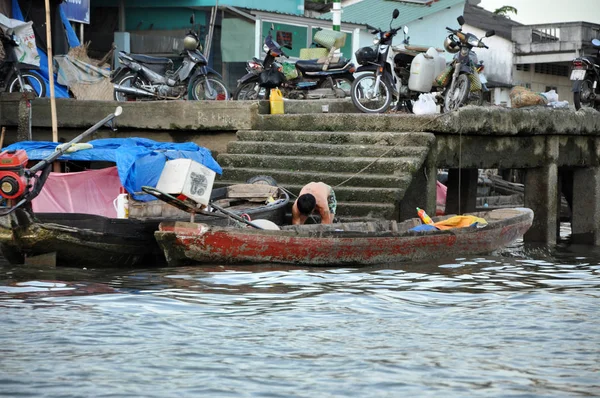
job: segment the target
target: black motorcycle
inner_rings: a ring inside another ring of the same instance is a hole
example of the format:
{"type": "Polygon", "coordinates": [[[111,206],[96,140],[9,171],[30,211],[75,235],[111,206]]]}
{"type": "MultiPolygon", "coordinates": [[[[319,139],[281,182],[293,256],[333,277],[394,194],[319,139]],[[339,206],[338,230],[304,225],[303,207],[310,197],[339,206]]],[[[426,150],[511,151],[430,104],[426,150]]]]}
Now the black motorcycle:
{"type": "MultiPolygon", "coordinates": [[[[447,27],[446,28],[450,33],[445,42],[444,46],[448,51],[457,53],[456,54],[451,64],[453,70],[445,92],[444,103],[444,111],[449,112],[455,110],[468,103],[479,105],[483,104],[483,93],[487,88],[482,81],[478,72],[481,68],[477,60],[476,55],[472,49],[476,47],[490,49],[483,42],[472,33],[466,33],[462,32],[462,27],[465,23],[463,16],[459,16],[457,20],[460,26],[457,30],[447,27]]],[[[495,35],[495,30],[486,31],[485,38],[490,37],[495,35]]]]}
{"type": "MultiPolygon", "coordinates": [[[[116,101],[154,100],[185,99],[196,100],[229,100],[229,93],[221,75],[208,66],[208,62],[206,58],[201,52],[202,47],[197,33],[193,30],[189,30],[184,39],[184,51],[180,54],[184,57],[181,66],[174,71],[173,62],[170,58],[155,57],[139,54],[132,54],[121,51],[118,56],[122,66],[115,71],[111,80],[114,84],[114,97],[116,101]]],[[[189,21],[194,25],[194,15],[189,21]]]]}
{"type": "Polygon", "coordinates": [[[570,77],[572,84],[573,97],[576,110],[578,110],[582,107],[590,107],[600,110],[600,40],[593,38],[592,45],[598,49],[597,56],[584,56],[576,58],[572,62],[572,69],[570,77]]]}
{"type": "MultiPolygon", "coordinates": [[[[335,58],[330,62],[318,59],[304,60],[299,60],[294,63],[281,63],[276,60],[281,56],[289,58],[282,48],[272,36],[273,27],[272,26],[264,41],[263,49],[266,55],[263,61],[255,58],[247,62],[247,74],[240,78],[233,96],[233,100],[240,100],[269,99],[270,88],[280,88],[283,96],[290,99],[306,99],[343,98],[349,96],[351,84],[354,80],[353,73],[355,69],[354,64],[344,57],[335,58]]],[[[289,49],[292,47],[284,46],[289,49]]]]}
{"type": "Polygon", "coordinates": [[[35,71],[41,69],[37,66],[20,62],[15,50],[20,44],[20,40],[16,35],[12,29],[8,29],[5,33],[0,36],[5,52],[5,60],[0,66],[0,76],[2,80],[1,84],[6,92],[30,92],[34,93],[39,97],[44,97],[46,94],[46,86],[44,81],[41,76],[35,71]]]}

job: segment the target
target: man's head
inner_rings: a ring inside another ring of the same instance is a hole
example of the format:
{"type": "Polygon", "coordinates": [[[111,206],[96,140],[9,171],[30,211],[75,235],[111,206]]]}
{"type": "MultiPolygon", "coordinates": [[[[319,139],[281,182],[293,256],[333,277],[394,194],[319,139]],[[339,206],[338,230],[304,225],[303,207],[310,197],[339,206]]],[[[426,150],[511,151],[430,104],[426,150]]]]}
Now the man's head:
{"type": "Polygon", "coordinates": [[[307,216],[311,214],[315,208],[316,206],[316,201],[315,197],[311,194],[304,194],[300,196],[299,195],[297,202],[297,206],[300,213],[307,216]]]}

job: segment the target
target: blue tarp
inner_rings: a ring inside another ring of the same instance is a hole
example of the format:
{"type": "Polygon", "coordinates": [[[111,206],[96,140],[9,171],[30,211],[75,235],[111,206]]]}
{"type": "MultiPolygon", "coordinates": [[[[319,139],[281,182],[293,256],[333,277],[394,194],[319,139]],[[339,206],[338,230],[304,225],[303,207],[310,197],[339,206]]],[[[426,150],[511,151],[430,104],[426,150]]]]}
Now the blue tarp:
{"type": "MultiPolygon", "coordinates": [[[[212,156],[210,151],[193,143],[165,143],[143,138],[116,138],[114,139],[100,139],[88,141],[94,147],[63,155],[58,160],[85,161],[110,161],[116,163],[121,183],[126,190],[138,201],[148,201],[157,199],[153,196],[142,193],[141,186],[156,186],[166,160],[185,158],[194,160],[219,174],[223,173],[222,169],[212,156]]],[[[41,160],[46,158],[54,152],[58,143],[45,141],[22,141],[10,145],[2,150],[8,150],[25,149],[30,160],[41,160]]]]}
{"type": "MultiPolygon", "coordinates": [[[[46,85],[46,96],[50,97],[49,80],[48,59],[46,51],[48,50],[37,47],[40,58],[40,67],[39,74],[43,79],[46,85]]],[[[66,31],[68,43],[70,47],[76,47],[80,45],[80,43],[67,18],[61,6],[59,8],[60,16],[66,31]]],[[[54,77],[55,95],[56,98],[69,98],[68,88],[57,83],[57,78],[55,73],[54,77]]],[[[19,5],[18,0],[12,0],[12,18],[26,22],[19,5]]]]}

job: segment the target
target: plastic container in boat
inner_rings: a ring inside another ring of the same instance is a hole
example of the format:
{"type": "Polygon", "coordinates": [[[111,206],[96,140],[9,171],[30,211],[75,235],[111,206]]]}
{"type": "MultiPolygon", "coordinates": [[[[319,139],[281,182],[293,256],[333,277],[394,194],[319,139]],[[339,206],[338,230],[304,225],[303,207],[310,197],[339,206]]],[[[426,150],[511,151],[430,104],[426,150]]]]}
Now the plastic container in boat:
{"type": "Polygon", "coordinates": [[[420,92],[428,92],[431,90],[435,76],[434,72],[435,70],[435,63],[433,58],[426,58],[424,54],[420,52],[413,60],[411,64],[409,81],[408,84],[410,90],[420,92]]]}

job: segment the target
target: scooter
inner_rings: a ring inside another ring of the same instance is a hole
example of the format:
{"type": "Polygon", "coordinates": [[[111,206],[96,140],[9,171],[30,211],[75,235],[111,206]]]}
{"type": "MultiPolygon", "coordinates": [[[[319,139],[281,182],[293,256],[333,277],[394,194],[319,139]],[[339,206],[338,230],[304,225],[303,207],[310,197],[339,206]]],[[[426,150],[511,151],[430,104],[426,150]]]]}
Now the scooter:
{"type": "Polygon", "coordinates": [[[591,44],[598,49],[597,56],[584,56],[576,58],[572,62],[572,69],[570,79],[572,82],[572,89],[575,108],[578,110],[582,107],[591,107],[600,110],[600,39],[593,39],[591,44]]]}
{"type": "MultiPolygon", "coordinates": [[[[462,106],[467,104],[482,105],[484,86],[478,72],[478,63],[476,55],[472,50],[474,47],[490,49],[481,40],[471,33],[462,33],[462,27],[465,21],[462,15],[456,19],[461,27],[457,30],[447,27],[445,28],[451,33],[445,40],[444,46],[448,51],[456,54],[451,64],[452,68],[452,75],[445,92],[444,105],[444,111],[449,112],[457,109],[462,106]]],[[[495,30],[486,31],[485,37],[490,37],[495,35],[495,30]]]]}
{"type": "Polygon", "coordinates": [[[17,54],[15,50],[21,43],[20,39],[15,33],[13,29],[7,29],[5,33],[1,35],[1,40],[5,50],[5,60],[0,67],[0,75],[2,78],[2,85],[6,92],[30,92],[34,93],[39,97],[45,97],[46,93],[46,86],[41,76],[34,70],[41,70],[38,66],[23,63],[19,61],[17,54]]]}
{"type": "Polygon", "coordinates": [[[364,72],[354,81],[351,91],[351,97],[355,105],[361,112],[370,113],[383,113],[389,109],[394,99],[396,99],[396,111],[404,107],[411,113],[413,103],[421,93],[438,92],[434,85],[435,72],[442,69],[445,64],[444,58],[439,55],[437,50],[433,47],[427,48],[409,45],[408,27],[403,26],[404,38],[402,46],[391,46],[392,41],[400,29],[391,27],[391,22],[399,16],[399,12],[396,8],[392,15],[389,31],[384,31],[378,28],[369,27],[375,35],[374,41],[375,47],[364,47],[358,50],[355,55],[360,66],[357,70],[357,74],[364,72]]]}
{"type": "MultiPolygon", "coordinates": [[[[155,57],[139,54],[130,54],[120,50],[118,57],[122,66],[117,69],[111,79],[114,84],[114,99],[120,101],[179,99],[202,100],[229,100],[229,93],[220,75],[208,66],[208,61],[201,51],[202,49],[197,32],[190,28],[184,39],[183,61],[179,69],[173,70],[173,62],[170,58],[155,57]]],[[[194,14],[189,21],[193,25],[195,21],[194,14]]]]}
{"type": "MultiPolygon", "coordinates": [[[[272,25],[264,41],[265,57],[263,61],[255,58],[247,62],[247,74],[240,78],[233,96],[233,100],[269,99],[270,89],[276,87],[280,89],[284,97],[291,99],[308,99],[341,98],[347,97],[354,78],[355,65],[349,60],[342,57],[333,57],[325,59],[298,60],[294,63],[278,62],[279,57],[289,58],[277,41],[273,39],[272,32],[274,28],[272,25]]],[[[325,47],[331,52],[334,47],[325,47]]],[[[316,34],[314,40],[318,40],[316,34]]],[[[289,46],[284,46],[290,50],[289,46]]]]}

